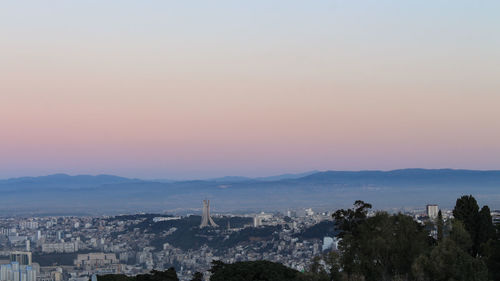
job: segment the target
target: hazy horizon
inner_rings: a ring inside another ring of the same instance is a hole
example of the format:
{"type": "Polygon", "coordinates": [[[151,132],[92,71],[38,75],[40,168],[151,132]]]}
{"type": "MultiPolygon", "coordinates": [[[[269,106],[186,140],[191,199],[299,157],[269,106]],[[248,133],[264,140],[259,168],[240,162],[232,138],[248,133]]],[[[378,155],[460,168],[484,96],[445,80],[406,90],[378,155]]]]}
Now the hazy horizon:
{"type": "Polygon", "coordinates": [[[66,2],[15,1],[2,4],[0,11],[0,35],[5,38],[0,45],[0,178],[58,173],[81,174],[103,173],[145,178],[204,178],[228,175],[256,176],[313,170],[390,170],[402,167],[500,169],[500,67],[500,25],[498,1],[409,2],[379,1],[282,1],[220,2],[217,6],[210,3],[109,1],[66,2]]]}
{"type": "Polygon", "coordinates": [[[334,171],[335,172],[361,172],[374,171],[387,172],[401,170],[454,170],[477,171],[500,171],[500,169],[478,169],[456,168],[450,168],[444,167],[436,168],[406,167],[408,168],[384,169],[374,169],[352,170],[341,169],[337,170],[336,169],[316,170],[315,169],[292,172],[288,171],[274,173],[249,175],[241,174],[223,174],[212,176],[201,176],[183,177],[174,175],[169,177],[141,177],[118,174],[100,173],[75,173],[57,172],[45,174],[38,174],[34,175],[30,174],[21,175],[21,176],[0,177],[0,180],[4,180],[16,178],[29,177],[39,177],[59,175],[78,176],[113,176],[131,179],[150,180],[172,180],[176,181],[191,180],[203,180],[220,179],[226,177],[239,177],[253,179],[287,175],[297,175],[309,173],[317,173],[334,171]]]}

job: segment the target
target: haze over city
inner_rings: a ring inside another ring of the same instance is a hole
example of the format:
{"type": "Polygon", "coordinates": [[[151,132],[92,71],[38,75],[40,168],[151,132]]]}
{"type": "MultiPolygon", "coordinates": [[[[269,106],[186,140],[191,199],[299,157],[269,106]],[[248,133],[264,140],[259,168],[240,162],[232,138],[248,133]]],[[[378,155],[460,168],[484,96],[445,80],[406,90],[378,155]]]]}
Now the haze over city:
{"type": "Polygon", "coordinates": [[[430,0],[409,1],[385,0],[330,0],[172,1],[21,0],[0,2],[0,281],[472,281],[500,281],[500,1],[430,0]]]}

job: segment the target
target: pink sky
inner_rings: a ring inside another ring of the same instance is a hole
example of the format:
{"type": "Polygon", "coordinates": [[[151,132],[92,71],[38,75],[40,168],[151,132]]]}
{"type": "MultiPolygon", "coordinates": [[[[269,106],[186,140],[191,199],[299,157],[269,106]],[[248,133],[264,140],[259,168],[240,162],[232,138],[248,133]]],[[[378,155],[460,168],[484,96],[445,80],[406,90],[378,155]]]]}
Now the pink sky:
{"type": "Polygon", "coordinates": [[[103,173],[152,178],[181,178],[229,175],[267,175],[316,169],[325,170],[393,169],[411,167],[442,168],[500,169],[500,23],[488,9],[496,3],[486,1],[483,7],[468,7],[465,1],[445,13],[431,12],[424,6],[406,8],[404,4],[391,6],[404,16],[379,7],[369,10],[342,0],[331,6],[321,1],[304,9],[298,1],[285,9],[277,20],[274,8],[258,3],[253,8],[236,6],[224,7],[231,13],[205,14],[186,6],[156,7],[182,16],[167,17],[157,12],[138,8],[127,2],[113,15],[97,10],[91,23],[89,7],[70,7],[61,2],[48,7],[36,7],[17,16],[23,8],[13,5],[0,12],[0,34],[4,38],[0,46],[0,177],[57,173],[103,173]]]}

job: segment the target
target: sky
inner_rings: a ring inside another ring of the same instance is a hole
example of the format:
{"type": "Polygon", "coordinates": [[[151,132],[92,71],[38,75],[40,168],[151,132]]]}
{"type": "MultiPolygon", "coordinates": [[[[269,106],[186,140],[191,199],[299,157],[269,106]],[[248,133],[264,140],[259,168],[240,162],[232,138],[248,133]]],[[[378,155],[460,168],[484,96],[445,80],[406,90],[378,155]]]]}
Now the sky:
{"type": "Polygon", "coordinates": [[[386,170],[411,167],[436,168],[500,169],[500,5],[500,1],[398,1],[297,1],[127,1],[19,1],[0,2],[0,178],[43,175],[55,173],[84,174],[109,174],[146,178],[202,178],[228,175],[259,176],[314,170],[386,170]]]}

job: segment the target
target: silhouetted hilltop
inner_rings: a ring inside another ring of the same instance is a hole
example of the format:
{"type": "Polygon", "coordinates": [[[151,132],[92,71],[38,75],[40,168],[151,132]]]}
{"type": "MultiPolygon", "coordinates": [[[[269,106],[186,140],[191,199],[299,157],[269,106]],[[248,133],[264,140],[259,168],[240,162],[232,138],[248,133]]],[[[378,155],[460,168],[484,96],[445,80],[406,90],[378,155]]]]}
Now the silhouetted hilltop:
{"type": "Polygon", "coordinates": [[[390,171],[330,171],[301,174],[289,174],[272,177],[261,178],[227,177],[205,180],[161,181],[134,179],[110,175],[80,175],[74,176],[60,174],[38,177],[25,177],[0,180],[0,214],[16,214],[28,211],[57,213],[71,210],[75,212],[124,213],[141,211],[154,212],[169,210],[199,210],[203,199],[211,199],[215,210],[231,211],[235,210],[246,211],[277,210],[311,207],[326,209],[346,206],[351,202],[360,198],[374,203],[377,208],[419,207],[429,203],[449,205],[455,203],[449,198],[455,198],[465,194],[473,194],[480,200],[496,209],[500,208],[500,199],[497,195],[500,188],[500,171],[455,170],[451,169],[402,169],[390,171]]]}
{"type": "Polygon", "coordinates": [[[433,185],[437,184],[441,185],[445,184],[449,185],[460,186],[471,184],[484,185],[500,185],[500,171],[495,170],[489,171],[467,170],[443,169],[399,169],[401,170],[383,171],[328,171],[315,173],[297,180],[305,182],[326,183],[344,184],[387,185],[391,186],[398,185],[402,186],[413,185],[413,186],[426,184],[433,185]]]}

